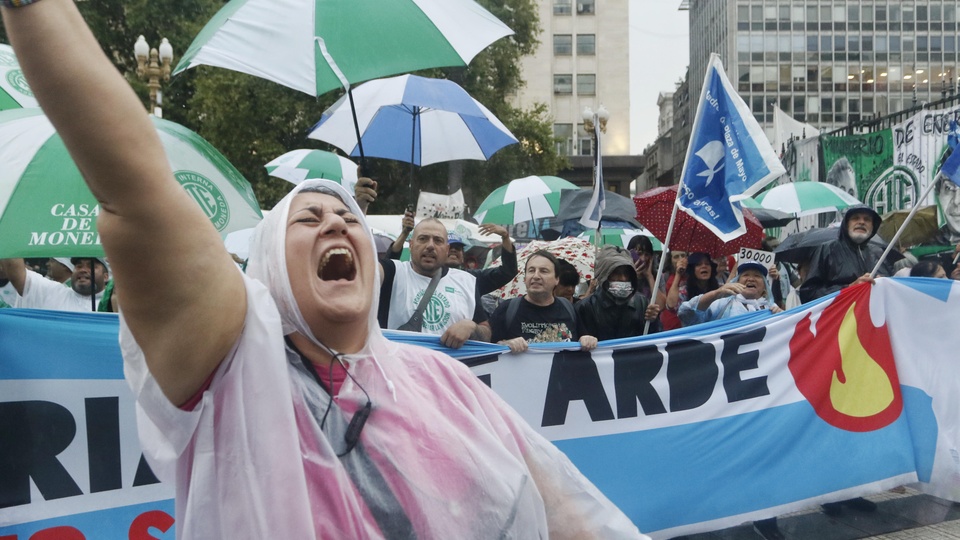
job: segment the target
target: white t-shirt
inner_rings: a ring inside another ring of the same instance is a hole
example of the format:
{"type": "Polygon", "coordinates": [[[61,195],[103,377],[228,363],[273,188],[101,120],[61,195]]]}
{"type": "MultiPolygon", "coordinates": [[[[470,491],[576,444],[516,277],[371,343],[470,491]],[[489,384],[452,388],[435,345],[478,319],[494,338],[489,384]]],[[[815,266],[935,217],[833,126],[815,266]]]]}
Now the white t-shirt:
{"type": "MultiPolygon", "coordinates": [[[[430,302],[424,311],[422,333],[440,335],[450,326],[462,320],[474,320],[476,308],[476,277],[461,270],[451,269],[440,280],[430,302]]],[[[393,261],[396,269],[390,300],[388,324],[387,328],[396,329],[408,321],[415,311],[432,278],[416,273],[409,261],[393,261]]]]}
{"type": "MultiPolygon", "coordinates": [[[[60,283],[47,279],[35,272],[27,270],[23,294],[17,307],[24,308],[80,312],[93,312],[90,296],[79,294],[71,288],[60,283]]],[[[96,294],[96,304],[99,305],[103,292],[96,294]]]]}
{"type": "Polygon", "coordinates": [[[18,305],[20,297],[12,283],[8,282],[7,284],[0,288],[0,301],[4,304],[0,304],[1,308],[5,303],[9,307],[19,307],[18,305]]]}

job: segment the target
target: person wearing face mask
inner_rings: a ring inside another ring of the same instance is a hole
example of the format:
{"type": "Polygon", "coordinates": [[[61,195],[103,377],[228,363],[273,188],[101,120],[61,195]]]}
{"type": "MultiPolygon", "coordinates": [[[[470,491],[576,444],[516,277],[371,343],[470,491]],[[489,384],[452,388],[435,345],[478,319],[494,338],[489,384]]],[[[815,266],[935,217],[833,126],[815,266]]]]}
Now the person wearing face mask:
{"type": "Polygon", "coordinates": [[[642,335],[646,321],[653,321],[652,331],[657,331],[659,327],[658,319],[661,307],[655,303],[651,304],[648,298],[637,291],[638,278],[633,259],[629,252],[614,246],[604,246],[597,255],[595,266],[596,292],[576,305],[577,316],[584,333],[595,336],[600,340],[623,338],[642,335]]]}

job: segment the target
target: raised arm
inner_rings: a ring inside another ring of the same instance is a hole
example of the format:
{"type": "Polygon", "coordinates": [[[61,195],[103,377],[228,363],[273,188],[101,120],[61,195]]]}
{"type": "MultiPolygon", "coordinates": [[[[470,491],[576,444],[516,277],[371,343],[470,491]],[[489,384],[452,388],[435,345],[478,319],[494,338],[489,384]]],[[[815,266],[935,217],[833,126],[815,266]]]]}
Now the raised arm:
{"type": "Polygon", "coordinates": [[[111,262],[117,289],[123,295],[123,314],[130,329],[145,354],[148,367],[169,400],[178,405],[194,395],[236,341],[243,324],[246,302],[241,278],[214,227],[174,179],[158,137],[140,101],[105,56],[71,0],[43,0],[23,7],[2,9],[4,22],[24,73],[41,106],[58,131],[102,209],[97,223],[104,249],[111,262]]]}
{"type": "Polygon", "coordinates": [[[23,258],[13,258],[11,259],[0,259],[0,269],[16,290],[18,294],[22,296],[25,285],[26,277],[26,268],[23,258]]]}

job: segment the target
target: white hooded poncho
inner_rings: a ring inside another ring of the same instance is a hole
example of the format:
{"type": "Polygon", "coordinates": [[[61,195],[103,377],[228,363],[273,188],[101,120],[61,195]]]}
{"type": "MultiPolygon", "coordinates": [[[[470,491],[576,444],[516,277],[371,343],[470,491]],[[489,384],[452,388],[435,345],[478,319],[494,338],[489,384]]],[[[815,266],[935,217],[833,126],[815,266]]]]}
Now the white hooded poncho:
{"type": "Polygon", "coordinates": [[[295,331],[312,337],[292,295],[283,262],[287,216],[292,198],[305,187],[322,186],[339,194],[357,216],[363,216],[349,193],[330,181],[305,181],[286,196],[257,228],[246,283],[247,309],[244,329],[233,349],[220,364],[195,409],[186,412],[169,403],[147,369],[143,355],[121,318],[121,341],[126,377],[137,399],[139,434],[145,455],[158,477],[176,487],[176,533],[178,539],[304,539],[419,538],[423,539],[644,538],[626,516],[608,501],[554,446],[539,435],[462,364],[436,351],[388,342],[376,324],[377,290],[370,313],[368,346],[360,353],[343,356],[350,373],[369,394],[374,407],[355,449],[341,458],[345,425],[367,398],[349,377],[344,381],[322,430],[320,422],[331,398],[303,368],[298,356],[285,346],[283,335],[295,331]]]}

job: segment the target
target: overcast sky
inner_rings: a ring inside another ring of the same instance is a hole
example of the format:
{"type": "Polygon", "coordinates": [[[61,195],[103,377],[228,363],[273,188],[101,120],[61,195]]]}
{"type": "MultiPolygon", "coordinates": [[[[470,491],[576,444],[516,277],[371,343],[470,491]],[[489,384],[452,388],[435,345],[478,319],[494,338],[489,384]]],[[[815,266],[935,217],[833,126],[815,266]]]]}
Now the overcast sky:
{"type": "Polygon", "coordinates": [[[657,104],[657,98],[660,92],[673,92],[676,82],[684,76],[689,59],[688,11],[677,11],[681,0],[630,0],[630,51],[631,65],[630,69],[631,105],[631,153],[638,154],[648,145],[656,140],[659,111],[657,104]]]}

